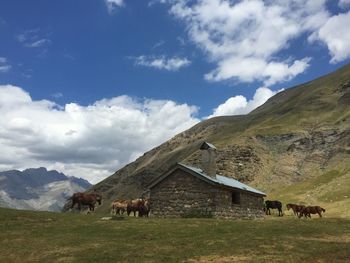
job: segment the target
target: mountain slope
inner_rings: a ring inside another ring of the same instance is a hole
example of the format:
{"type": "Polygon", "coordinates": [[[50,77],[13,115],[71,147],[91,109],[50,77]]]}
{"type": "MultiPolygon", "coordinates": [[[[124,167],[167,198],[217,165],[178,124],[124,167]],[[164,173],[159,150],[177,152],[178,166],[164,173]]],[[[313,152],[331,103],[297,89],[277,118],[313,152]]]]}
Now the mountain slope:
{"type": "Polygon", "coordinates": [[[183,162],[199,166],[199,145],[204,140],[211,142],[218,148],[218,173],[229,176],[256,187],[268,193],[268,198],[278,198],[284,201],[325,204],[334,215],[350,215],[344,207],[350,207],[349,190],[350,170],[350,64],[332,73],[310,82],[283,91],[271,98],[263,105],[247,115],[219,117],[206,120],[146,153],[134,162],[129,164],[92,188],[104,194],[107,201],[102,209],[107,209],[108,201],[117,197],[131,198],[139,196],[146,190],[149,183],[166,171],[177,162],[183,162]]]}
{"type": "Polygon", "coordinates": [[[83,191],[91,187],[91,184],[85,180],[73,177],[68,177],[63,174],[56,171],[47,171],[46,168],[31,169],[33,168],[22,171],[15,170],[0,172],[0,206],[12,208],[33,210],[37,210],[60,211],[64,205],[67,198],[71,196],[74,192],[83,191]]]}

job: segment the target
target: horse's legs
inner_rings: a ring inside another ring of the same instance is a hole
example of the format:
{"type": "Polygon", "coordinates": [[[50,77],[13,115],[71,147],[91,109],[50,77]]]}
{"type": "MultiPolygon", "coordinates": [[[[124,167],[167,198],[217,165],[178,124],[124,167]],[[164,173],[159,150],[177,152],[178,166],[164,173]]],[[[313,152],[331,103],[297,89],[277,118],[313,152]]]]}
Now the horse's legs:
{"type": "Polygon", "coordinates": [[[321,219],[322,217],[321,212],[319,211],[317,211],[318,214],[321,219]]]}

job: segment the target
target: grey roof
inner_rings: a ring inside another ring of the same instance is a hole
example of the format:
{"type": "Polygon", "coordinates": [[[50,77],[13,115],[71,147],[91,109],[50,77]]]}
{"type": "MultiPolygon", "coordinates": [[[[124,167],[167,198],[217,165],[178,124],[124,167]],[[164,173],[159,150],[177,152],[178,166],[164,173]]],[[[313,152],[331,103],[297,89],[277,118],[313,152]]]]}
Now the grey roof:
{"type": "Polygon", "coordinates": [[[212,144],[205,141],[204,141],[200,147],[201,150],[206,149],[204,150],[208,149],[212,149],[216,150],[216,147],[212,144]]]}
{"type": "Polygon", "coordinates": [[[239,189],[250,192],[266,196],[266,194],[254,188],[240,182],[234,179],[219,175],[216,174],[216,178],[213,178],[205,174],[201,169],[186,165],[179,163],[178,165],[183,167],[192,171],[203,178],[203,179],[208,180],[216,184],[217,184],[233,188],[239,189]]]}

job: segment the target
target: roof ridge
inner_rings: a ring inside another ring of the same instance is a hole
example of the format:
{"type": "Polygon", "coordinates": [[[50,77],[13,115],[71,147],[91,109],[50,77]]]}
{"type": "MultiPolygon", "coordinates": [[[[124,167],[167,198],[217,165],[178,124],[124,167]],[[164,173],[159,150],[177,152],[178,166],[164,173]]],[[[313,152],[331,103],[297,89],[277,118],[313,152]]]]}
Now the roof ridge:
{"type": "Polygon", "coordinates": [[[188,165],[180,163],[177,164],[185,168],[189,169],[199,175],[211,181],[221,185],[227,186],[233,188],[244,190],[250,192],[256,193],[257,194],[266,195],[265,193],[252,187],[241,182],[236,179],[222,175],[220,175],[216,174],[215,178],[213,178],[204,173],[202,169],[188,165]]]}

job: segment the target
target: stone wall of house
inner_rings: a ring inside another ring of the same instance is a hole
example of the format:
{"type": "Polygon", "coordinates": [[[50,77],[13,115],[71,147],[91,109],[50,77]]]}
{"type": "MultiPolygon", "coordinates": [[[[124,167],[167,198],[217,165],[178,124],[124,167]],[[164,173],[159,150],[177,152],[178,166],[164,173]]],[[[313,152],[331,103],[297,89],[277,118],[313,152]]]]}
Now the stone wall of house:
{"type": "Polygon", "coordinates": [[[256,218],[263,217],[262,205],[263,201],[262,197],[255,196],[243,191],[240,192],[240,205],[232,204],[232,190],[212,185],[180,169],[178,169],[150,190],[151,212],[152,216],[157,217],[202,217],[233,218],[256,218]]]}
{"type": "Polygon", "coordinates": [[[209,184],[179,169],[178,169],[150,190],[151,213],[154,217],[184,217],[200,213],[204,216],[209,215],[214,211],[214,196],[209,184]]]}
{"type": "Polygon", "coordinates": [[[214,214],[213,212],[214,217],[225,218],[242,218],[249,219],[260,218],[264,217],[263,206],[263,198],[259,196],[251,194],[247,192],[242,191],[238,191],[240,198],[240,204],[232,204],[232,190],[218,188],[215,197],[215,209],[214,214]]]}

